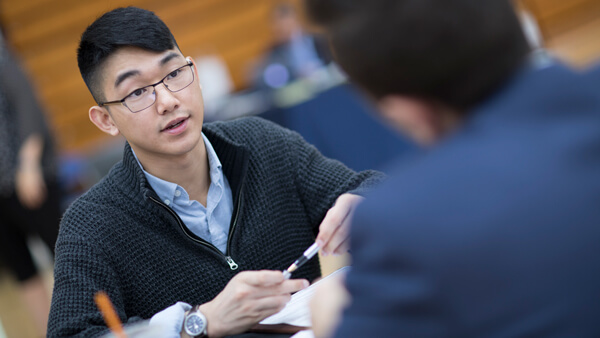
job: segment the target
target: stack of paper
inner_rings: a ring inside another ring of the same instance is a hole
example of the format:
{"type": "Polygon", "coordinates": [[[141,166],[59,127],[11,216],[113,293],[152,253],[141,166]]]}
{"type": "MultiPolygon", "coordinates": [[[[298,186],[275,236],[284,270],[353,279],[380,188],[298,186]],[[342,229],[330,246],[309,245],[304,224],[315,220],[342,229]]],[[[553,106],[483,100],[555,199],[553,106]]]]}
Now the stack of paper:
{"type": "Polygon", "coordinates": [[[299,327],[304,327],[308,328],[312,326],[311,321],[309,303],[312,296],[313,295],[317,285],[321,282],[337,274],[348,270],[351,267],[347,266],[339,269],[315,283],[314,283],[307,288],[300,291],[292,295],[291,299],[281,311],[265,319],[259,323],[264,325],[287,324],[299,327]]]}

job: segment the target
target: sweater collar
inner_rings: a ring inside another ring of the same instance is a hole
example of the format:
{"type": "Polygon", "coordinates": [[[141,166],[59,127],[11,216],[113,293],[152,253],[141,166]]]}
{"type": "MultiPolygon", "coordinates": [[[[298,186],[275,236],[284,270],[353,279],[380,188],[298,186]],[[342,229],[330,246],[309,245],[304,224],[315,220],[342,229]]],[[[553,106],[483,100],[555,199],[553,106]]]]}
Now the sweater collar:
{"type": "MultiPolygon", "coordinates": [[[[223,133],[221,129],[215,124],[205,124],[203,128],[203,132],[209,140],[213,147],[223,167],[223,171],[229,181],[235,199],[237,194],[241,188],[243,176],[248,166],[249,156],[248,149],[243,145],[237,143],[223,133]]],[[[126,193],[132,198],[141,193],[145,199],[151,197],[158,198],[157,194],[152,188],[139,165],[128,142],[126,142],[124,149],[123,158],[120,164],[116,165],[113,169],[114,173],[119,175],[111,175],[116,181],[117,186],[126,187],[126,193]]]]}

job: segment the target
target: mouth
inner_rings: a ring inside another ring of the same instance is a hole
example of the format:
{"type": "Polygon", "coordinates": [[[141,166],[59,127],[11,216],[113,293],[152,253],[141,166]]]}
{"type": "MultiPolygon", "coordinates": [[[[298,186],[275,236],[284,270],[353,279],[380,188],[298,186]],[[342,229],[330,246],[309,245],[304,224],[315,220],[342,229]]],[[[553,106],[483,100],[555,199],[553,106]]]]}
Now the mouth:
{"type": "Polygon", "coordinates": [[[174,129],[178,127],[186,121],[189,117],[184,117],[186,118],[179,118],[172,121],[164,128],[160,131],[166,131],[174,129]]]}

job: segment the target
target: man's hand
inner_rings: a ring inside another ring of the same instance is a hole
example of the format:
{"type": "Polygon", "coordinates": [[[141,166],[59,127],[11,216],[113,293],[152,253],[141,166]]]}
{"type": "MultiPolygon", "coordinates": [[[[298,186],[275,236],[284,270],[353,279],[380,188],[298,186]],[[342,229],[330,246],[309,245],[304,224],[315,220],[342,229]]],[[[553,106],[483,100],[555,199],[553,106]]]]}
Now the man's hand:
{"type": "Polygon", "coordinates": [[[208,325],[208,337],[214,337],[242,333],[263,319],[281,310],[290,299],[291,293],[301,290],[309,285],[308,280],[300,279],[285,280],[281,271],[247,271],[241,272],[231,279],[224,289],[211,301],[200,306],[200,311],[206,316],[208,325]]]}
{"type": "Polygon", "coordinates": [[[19,159],[15,179],[15,188],[16,194],[21,204],[28,209],[38,209],[46,199],[47,190],[43,175],[43,171],[41,165],[42,155],[44,144],[41,135],[37,134],[33,134],[25,139],[19,151],[19,159]]]}
{"type": "Polygon", "coordinates": [[[15,190],[20,203],[25,207],[29,209],[36,209],[40,207],[45,200],[47,192],[46,189],[46,185],[43,176],[42,169],[38,167],[30,167],[26,168],[18,168],[15,178],[15,190]]]}
{"type": "Polygon", "coordinates": [[[320,226],[319,232],[316,241],[321,250],[322,255],[335,254],[342,254],[348,251],[348,241],[349,229],[355,209],[364,198],[360,196],[346,193],[339,196],[334,205],[327,213],[320,226]]]}
{"type": "Polygon", "coordinates": [[[332,336],[334,331],[339,324],[343,310],[350,303],[350,296],[344,285],[345,274],[339,274],[321,282],[317,287],[311,299],[310,304],[312,327],[315,338],[327,338],[332,336]]]}

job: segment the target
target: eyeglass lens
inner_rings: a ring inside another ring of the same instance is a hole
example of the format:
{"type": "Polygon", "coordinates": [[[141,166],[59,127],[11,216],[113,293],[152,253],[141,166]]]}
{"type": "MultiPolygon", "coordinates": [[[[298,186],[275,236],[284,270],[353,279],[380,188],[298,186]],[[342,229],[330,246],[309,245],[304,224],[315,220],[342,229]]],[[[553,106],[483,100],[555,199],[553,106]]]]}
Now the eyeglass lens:
{"type": "Polygon", "coordinates": [[[159,83],[138,89],[125,98],[123,103],[133,112],[138,112],[152,105],[156,101],[155,87],[161,83],[163,83],[168,90],[172,92],[176,92],[182,90],[191,84],[194,78],[192,69],[191,69],[190,65],[186,65],[171,72],[159,83]]]}

